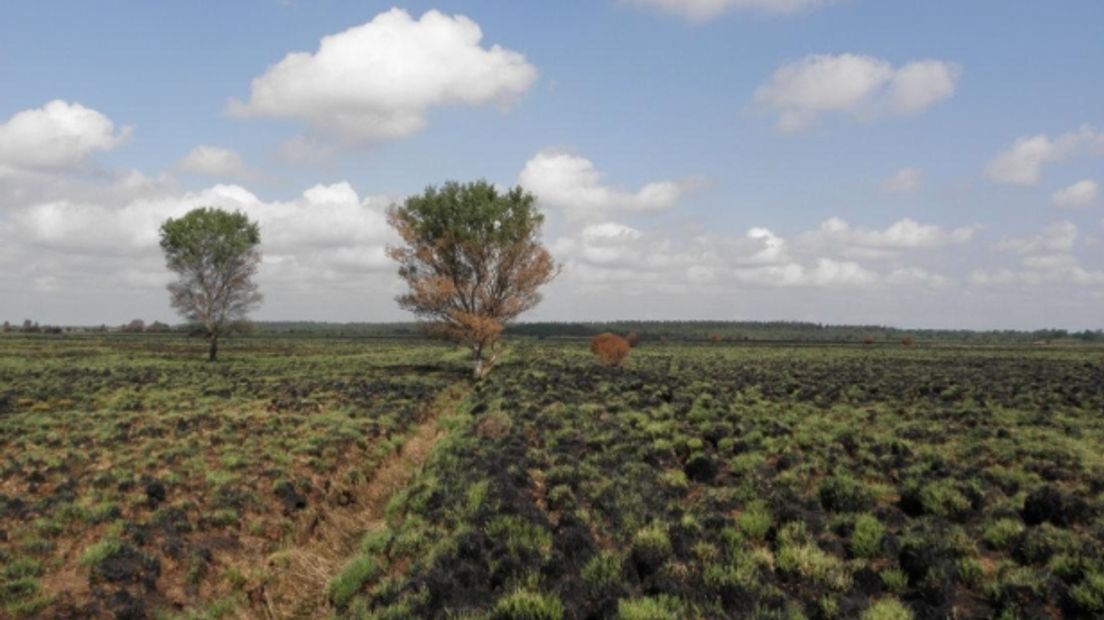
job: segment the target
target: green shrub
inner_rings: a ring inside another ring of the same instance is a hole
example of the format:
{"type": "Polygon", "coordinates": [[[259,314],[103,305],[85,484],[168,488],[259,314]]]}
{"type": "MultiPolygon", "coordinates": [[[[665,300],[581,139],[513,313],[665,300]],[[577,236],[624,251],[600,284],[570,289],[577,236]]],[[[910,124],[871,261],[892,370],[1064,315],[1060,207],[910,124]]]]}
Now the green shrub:
{"type": "Polygon", "coordinates": [[[1024,527],[1020,519],[1005,518],[1001,518],[989,524],[985,529],[983,536],[984,541],[991,547],[998,550],[1005,550],[1010,548],[1016,541],[1024,531],[1024,527]]]}
{"type": "Polygon", "coordinates": [[[872,507],[874,498],[873,494],[860,482],[845,474],[837,474],[823,480],[818,491],[818,498],[825,509],[837,512],[859,512],[872,507]]]}
{"type": "Polygon", "coordinates": [[[563,606],[560,600],[554,596],[520,590],[501,598],[496,602],[489,615],[489,620],[561,620],[564,614],[563,606]]]}
{"type": "Polygon", "coordinates": [[[654,570],[660,566],[670,554],[672,549],[666,525],[654,521],[652,524],[638,530],[633,538],[632,547],[633,558],[636,562],[654,570]]]}
{"type": "Polygon", "coordinates": [[[618,601],[618,620],[683,620],[687,618],[685,606],[681,601],[668,595],[661,594],[657,596],[631,599],[623,599],[618,601]]]}
{"type": "Polygon", "coordinates": [[[332,604],[339,608],[346,606],[353,597],[362,587],[365,583],[379,577],[382,571],[373,557],[366,555],[358,555],[346,564],[333,579],[330,584],[329,597],[332,604]]]}
{"type": "Polygon", "coordinates": [[[486,527],[488,535],[504,542],[510,553],[516,558],[521,558],[531,555],[541,557],[547,556],[552,546],[552,535],[548,530],[519,516],[514,515],[498,516],[486,527]]]}
{"type": "Polygon", "coordinates": [[[861,620],[912,620],[913,614],[905,605],[895,598],[887,597],[877,601],[861,614],[861,620]]]}
{"type": "Polygon", "coordinates": [[[873,514],[865,513],[856,518],[851,536],[851,550],[856,557],[865,558],[873,557],[879,553],[885,529],[879,520],[873,514]]]}
{"type": "Polygon", "coordinates": [[[622,585],[623,577],[623,558],[619,555],[607,552],[601,552],[593,556],[583,568],[582,576],[588,590],[595,595],[599,595],[614,591],[622,585]]]}
{"type": "Polygon", "coordinates": [[[851,575],[843,561],[839,558],[824,551],[815,544],[808,535],[803,522],[792,522],[785,526],[779,536],[781,546],[776,555],[778,566],[783,571],[796,574],[836,590],[846,590],[852,583],[851,575]]]}
{"type": "Polygon", "coordinates": [[[764,540],[771,527],[773,520],[772,516],[764,502],[757,501],[748,505],[742,513],[736,518],[736,522],[741,532],[750,539],[760,541],[764,540]]]}
{"type": "Polygon", "coordinates": [[[1070,600],[1080,610],[1091,614],[1104,615],[1104,574],[1094,572],[1086,575],[1084,579],[1070,590],[1070,600]]]}
{"type": "Polygon", "coordinates": [[[908,578],[905,572],[898,567],[883,569],[880,573],[881,580],[887,590],[893,593],[900,594],[904,593],[908,587],[908,578]]]}
{"type": "Polygon", "coordinates": [[[938,480],[924,485],[920,490],[920,499],[922,507],[926,513],[949,519],[958,519],[968,513],[971,508],[969,500],[958,490],[953,481],[949,480],[938,480]]]}

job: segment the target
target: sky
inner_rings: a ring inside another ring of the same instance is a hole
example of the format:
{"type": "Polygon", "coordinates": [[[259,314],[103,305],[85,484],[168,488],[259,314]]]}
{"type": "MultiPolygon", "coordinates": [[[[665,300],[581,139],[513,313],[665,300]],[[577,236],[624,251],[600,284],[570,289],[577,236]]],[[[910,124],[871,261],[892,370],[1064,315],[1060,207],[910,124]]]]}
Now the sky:
{"type": "Polygon", "coordinates": [[[386,321],[410,319],[393,301],[403,288],[384,249],[398,240],[386,223],[386,207],[441,182],[484,180],[531,191],[546,216],[543,236],[563,270],[525,320],[705,319],[773,320],[969,329],[1102,328],[1104,320],[1104,4],[1096,0],[1035,1],[777,0],[624,0],[376,2],[257,0],[227,3],[13,0],[0,7],[0,320],[49,324],[121,324],[135,318],[176,322],[165,286],[173,279],[158,248],[158,225],[202,205],[242,211],[260,223],[264,259],[257,279],[265,296],[257,320],[386,321]]]}

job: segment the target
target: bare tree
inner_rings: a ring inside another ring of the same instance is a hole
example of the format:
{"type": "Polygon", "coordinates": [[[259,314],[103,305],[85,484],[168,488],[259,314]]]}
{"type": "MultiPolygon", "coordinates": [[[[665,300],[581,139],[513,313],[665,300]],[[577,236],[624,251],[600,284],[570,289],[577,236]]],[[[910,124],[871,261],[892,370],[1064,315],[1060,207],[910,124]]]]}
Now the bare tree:
{"type": "Polygon", "coordinates": [[[219,338],[246,320],[248,313],[258,306],[262,297],[254,280],[260,261],[258,225],[239,212],[230,213],[214,208],[198,208],[178,219],[169,219],[161,226],[161,246],[164,251],[168,268],[178,274],[178,280],[169,285],[172,306],[180,315],[203,329],[210,341],[208,361],[216,361],[219,338]]]}
{"type": "Polygon", "coordinates": [[[389,248],[389,255],[399,263],[399,274],[408,284],[408,292],[396,298],[400,305],[422,319],[429,333],[471,346],[474,362],[473,377],[482,378],[496,360],[495,346],[506,323],[538,304],[541,299],[539,289],[554,278],[559,270],[539,239],[544,216],[535,208],[535,198],[519,187],[501,193],[485,180],[468,184],[448,183],[439,189],[430,187],[421,195],[408,198],[402,206],[392,206],[388,213],[390,223],[402,238],[404,246],[389,248]]]}

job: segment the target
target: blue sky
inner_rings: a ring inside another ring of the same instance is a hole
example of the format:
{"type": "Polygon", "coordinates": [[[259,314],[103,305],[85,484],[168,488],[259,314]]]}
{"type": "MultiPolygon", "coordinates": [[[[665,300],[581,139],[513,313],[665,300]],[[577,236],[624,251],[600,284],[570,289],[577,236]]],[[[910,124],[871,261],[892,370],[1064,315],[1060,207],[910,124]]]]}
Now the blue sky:
{"type": "Polygon", "coordinates": [[[392,301],[399,285],[381,251],[391,239],[380,215],[388,203],[447,179],[521,183],[535,193],[549,216],[545,239],[565,268],[532,319],[688,318],[787,319],[945,327],[1101,327],[1104,304],[1104,84],[1104,4],[1097,2],[902,2],[863,0],[605,0],[555,2],[435,2],[386,3],[301,1],[232,3],[14,2],[4,5],[0,32],[0,319],[72,323],[120,323],[135,317],[170,320],[164,270],[150,232],[140,229],[201,202],[245,210],[260,219],[266,242],[261,319],[388,320],[404,317],[392,301]],[[391,36],[441,53],[440,71],[416,65],[391,36]],[[312,65],[293,74],[270,70],[295,51],[311,55],[312,65]],[[319,54],[321,38],[350,42],[339,57],[319,54]],[[476,41],[448,38],[464,30],[460,15],[482,32],[476,41]],[[260,100],[253,80],[265,81],[280,97],[260,100]],[[337,66],[348,73],[341,84],[318,78],[337,66]],[[356,119],[337,128],[340,112],[356,119]]]}

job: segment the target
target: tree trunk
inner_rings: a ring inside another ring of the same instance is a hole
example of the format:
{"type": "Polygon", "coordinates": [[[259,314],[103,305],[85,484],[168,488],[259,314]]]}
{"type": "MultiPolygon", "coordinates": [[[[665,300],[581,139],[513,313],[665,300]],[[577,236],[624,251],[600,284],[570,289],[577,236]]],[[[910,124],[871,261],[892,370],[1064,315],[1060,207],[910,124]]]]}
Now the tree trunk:
{"type": "Polygon", "coordinates": [[[476,381],[482,379],[484,365],[482,353],[482,343],[478,343],[473,346],[473,354],[474,364],[473,377],[476,381]]]}
{"type": "Polygon", "coordinates": [[[217,334],[212,334],[211,339],[209,351],[209,355],[208,362],[215,362],[216,360],[218,348],[218,338],[217,334]]]}

